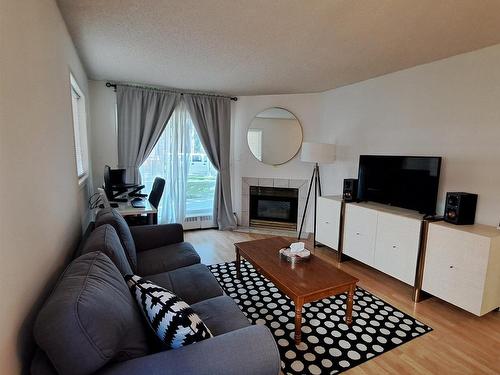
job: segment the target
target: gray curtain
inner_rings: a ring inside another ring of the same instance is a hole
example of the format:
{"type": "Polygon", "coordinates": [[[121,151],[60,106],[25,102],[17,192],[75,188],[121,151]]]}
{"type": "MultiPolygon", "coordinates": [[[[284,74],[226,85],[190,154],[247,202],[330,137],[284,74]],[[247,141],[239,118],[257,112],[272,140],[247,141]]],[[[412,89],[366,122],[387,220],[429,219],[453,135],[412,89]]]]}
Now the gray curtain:
{"type": "Polygon", "coordinates": [[[117,85],[117,112],[118,134],[118,168],[126,168],[127,182],[134,183],[140,183],[140,179],[139,168],[149,155],[157,142],[180,99],[180,94],[140,88],[117,85]]]}
{"type": "Polygon", "coordinates": [[[218,174],[216,185],[216,194],[214,200],[214,215],[220,230],[234,229],[236,226],[236,221],[233,214],[231,196],[230,163],[230,130],[231,108],[229,98],[184,94],[184,99],[196,129],[207,155],[212,163],[219,173],[218,174]]]}

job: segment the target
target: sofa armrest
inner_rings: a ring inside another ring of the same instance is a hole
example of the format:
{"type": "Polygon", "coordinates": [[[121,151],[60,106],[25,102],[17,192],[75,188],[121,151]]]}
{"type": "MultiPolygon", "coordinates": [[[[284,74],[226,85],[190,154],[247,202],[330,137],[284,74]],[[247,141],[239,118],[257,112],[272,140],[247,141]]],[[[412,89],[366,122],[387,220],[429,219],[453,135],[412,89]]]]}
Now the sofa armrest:
{"type": "Polygon", "coordinates": [[[184,236],[182,224],[162,224],[160,225],[153,225],[135,226],[129,227],[134,240],[137,252],[177,243],[184,241],[184,236]]]}
{"type": "Polygon", "coordinates": [[[280,356],[274,338],[266,326],[250,326],[177,349],[165,351],[123,362],[114,364],[99,371],[97,375],[141,375],[145,374],[152,375],[176,375],[180,374],[205,375],[276,375],[280,373],[280,356]]]}

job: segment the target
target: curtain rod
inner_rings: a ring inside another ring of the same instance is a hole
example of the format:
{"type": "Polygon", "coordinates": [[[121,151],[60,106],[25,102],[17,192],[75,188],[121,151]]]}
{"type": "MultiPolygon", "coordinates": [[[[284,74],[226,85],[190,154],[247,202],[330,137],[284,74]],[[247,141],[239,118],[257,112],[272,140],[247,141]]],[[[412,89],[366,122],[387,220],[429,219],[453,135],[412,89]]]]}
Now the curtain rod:
{"type": "MultiPolygon", "coordinates": [[[[184,92],[179,90],[169,89],[158,88],[138,85],[125,84],[121,84],[119,85],[130,87],[160,91],[167,92],[178,93],[181,95],[185,94],[200,95],[216,97],[229,98],[230,100],[237,101],[238,99],[237,97],[233,97],[222,95],[212,94],[193,92],[184,92]]],[[[117,83],[106,82],[106,87],[110,87],[114,89],[115,93],[117,88],[117,83]]]]}

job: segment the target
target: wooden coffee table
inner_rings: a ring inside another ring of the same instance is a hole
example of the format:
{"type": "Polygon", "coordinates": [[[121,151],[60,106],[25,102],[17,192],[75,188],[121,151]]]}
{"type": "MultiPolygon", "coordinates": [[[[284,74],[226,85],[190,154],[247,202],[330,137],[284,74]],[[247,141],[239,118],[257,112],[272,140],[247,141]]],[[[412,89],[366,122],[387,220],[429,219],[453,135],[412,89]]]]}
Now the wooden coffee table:
{"type": "Polygon", "coordinates": [[[347,324],[352,324],[352,315],[353,297],[358,279],[313,255],[308,261],[291,264],[280,256],[279,249],[290,246],[291,241],[281,237],[273,237],[271,238],[235,243],[237,273],[237,277],[241,278],[240,268],[241,256],[248,261],[263,275],[275,284],[277,288],[293,300],[295,307],[295,343],[299,344],[301,340],[302,307],[306,303],[335,295],[341,293],[347,293],[346,313],[345,320],[347,324]]]}

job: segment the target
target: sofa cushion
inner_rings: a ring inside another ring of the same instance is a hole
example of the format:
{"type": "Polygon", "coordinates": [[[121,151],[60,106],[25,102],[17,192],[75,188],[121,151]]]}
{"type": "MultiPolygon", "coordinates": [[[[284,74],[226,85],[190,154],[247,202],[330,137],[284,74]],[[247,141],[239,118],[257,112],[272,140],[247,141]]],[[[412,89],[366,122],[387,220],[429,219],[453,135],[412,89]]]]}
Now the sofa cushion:
{"type": "Polygon", "coordinates": [[[147,276],[147,279],[156,284],[173,292],[182,299],[189,304],[197,303],[203,300],[222,295],[223,291],[216,279],[204,264],[195,264],[190,266],[184,267],[168,272],[147,276]]]}
{"type": "Polygon", "coordinates": [[[96,371],[109,362],[126,360],[142,356],[149,353],[145,326],[139,310],[121,274],[112,261],[102,252],[94,252],[85,254],[71,262],[60,278],[54,290],[45,303],[37,317],[34,328],[34,336],[38,345],[48,357],[59,374],[87,375],[96,371]]]}
{"type": "Polygon", "coordinates": [[[200,257],[189,242],[181,242],[165,246],[154,249],[142,251],[137,254],[137,274],[144,276],[156,274],[173,270],[178,268],[200,263],[200,257]]]}
{"type": "Polygon", "coordinates": [[[104,224],[96,228],[90,235],[83,245],[81,251],[81,255],[91,252],[98,251],[102,251],[110,258],[120,271],[122,275],[128,275],[133,274],[133,272],[126,256],[125,251],[115,230],[114,227],[108,224],[104,224]]]}
{"type": "Polygon", "coordinates": [[[165,345],[167,349],[175,349],[213,337],[210,331],[187,303],[183,301],[172,292],[160,287],[157,285],[136,275],[130,275],[125,277],[129,286],[144,314],[148,322],[159,338],[165,345]]]}
{"type": "Polygon", "coordinates": [[[112,225],[116,231],[124,249],[126,253],[128,260],[133,271],[136,272],[137,268],[137,262],[136,249],[135,244],[128,225],[125,220],[116,209],[111,208],[109,209],[101,210],[96,217],[96,227],[106,224],[112,225]]]}
{"type": "Polygon", "coordinates": [[[192,308],[199,316],[203,320],[214,336],[220,335],[232,331],[251,325],[248,320],[233,300],[228,296],[225,295],[216,297],[191,305],[192,308]]]}

